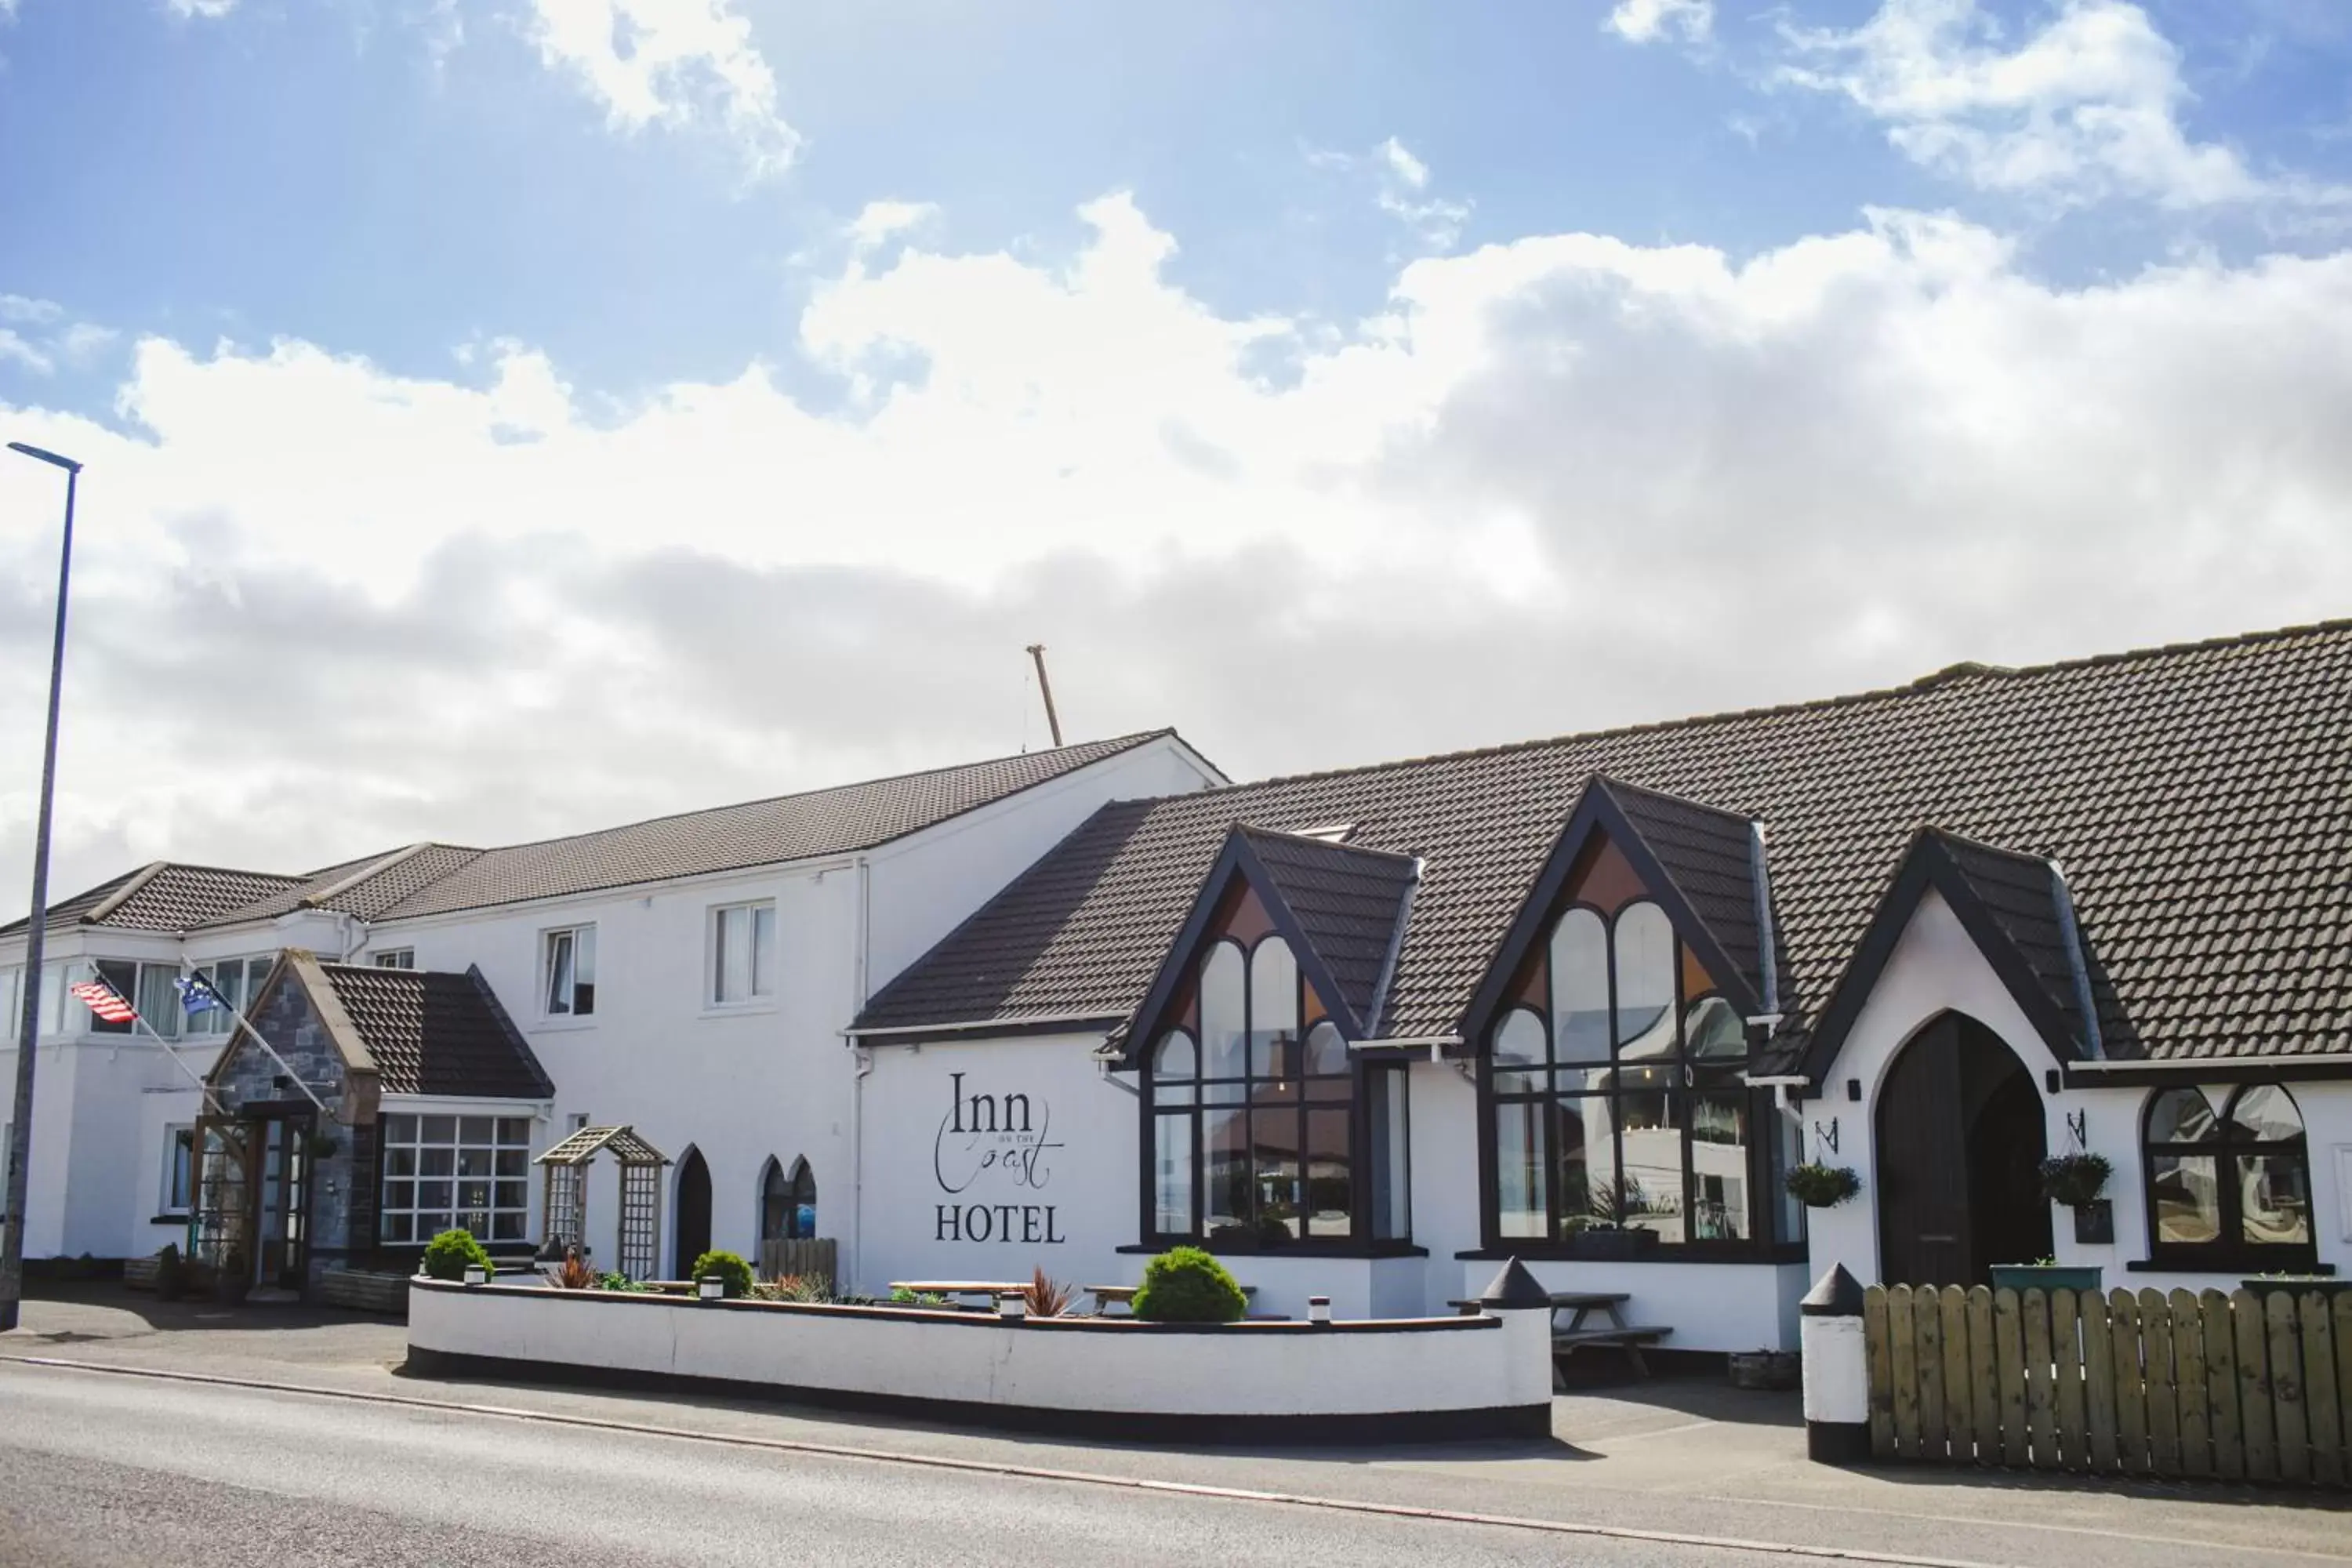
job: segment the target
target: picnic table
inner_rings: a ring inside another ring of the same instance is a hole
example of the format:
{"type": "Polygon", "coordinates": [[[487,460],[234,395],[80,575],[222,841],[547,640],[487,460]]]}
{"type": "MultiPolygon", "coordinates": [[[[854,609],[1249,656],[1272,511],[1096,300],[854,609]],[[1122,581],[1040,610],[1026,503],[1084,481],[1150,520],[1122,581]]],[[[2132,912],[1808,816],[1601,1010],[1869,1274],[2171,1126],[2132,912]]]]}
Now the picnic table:
{"type": "MultiPolygon", "coordinates": [[[[1560,1365],[1577,1349],[1593,1347],[1618,1349],[1637,1374],[1647,1378],[1650,1371],[1641,1347],[1654,1344],[1673,1332],[1669,1326],[1627,1324],[1622,1310],[1631,1298],[1628,1292],[1562,1291],[1549,1294],[1553,1317],[1554,1390],[1565,1386],[1560,1365]],[[1565,1328],[1559,1325],[1559,1315],[1564,1311],[1573,1314],[1565,1328]],[[1606,1322],[1591,1323],[1592,1313],[1603,1313],[1606,1322]]],[[[1475,1315],[1484,1308],[1476,1299],[1461,1299],[1448,1303],[1466,1315],[1475,1315]]]]}
{"type": "Polygon", "coordinates": [[[890,1281],[889,1288],[894,1292],[904,1290],[914,1294],[952,1298],[981,1297],[992,1303],[1013,1296],[1024,1296],[1030,1288],[1029,1282],[931,1280],[890,1281]]]}
{"type": "MultiPolygon", "coordinates": [[[[1081,1288],[1095,1297],[1097,1316],[1108,1315],[1107,1309],[1115,1304],[1128,1307],[1131,1310],[1133,1299],[1139,1289],[1139,1285],[1093,1285],[1081,1288]]],[[[1255,1287],[1242,1283],[1239,1287],[1245,1299],[1255,1299],[1255,1287]]]]}

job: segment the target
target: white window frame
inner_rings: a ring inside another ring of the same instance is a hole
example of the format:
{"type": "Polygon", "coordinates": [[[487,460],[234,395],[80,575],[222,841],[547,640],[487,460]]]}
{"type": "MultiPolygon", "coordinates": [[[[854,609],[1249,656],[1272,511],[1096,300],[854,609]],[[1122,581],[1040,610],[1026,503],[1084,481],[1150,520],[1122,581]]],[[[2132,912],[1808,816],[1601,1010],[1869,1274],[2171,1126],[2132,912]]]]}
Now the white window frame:
{"type": "Polygon", "coordinates": [[[155,1213],[160,1217],[184,1218],[191,1210],[194,1184],[194,1124],[175,1123],[165,1125],[163,1150],[163,1164],[159,1184],[159,1203],[155,1213]],[[188,1194],[175,1203],[173,1190],[178,1140],[184,1135],[189,1141],[188,1194]]]}
{"type": "Polygon", "coordinates": [[[776,1004],[775,971],[781,955],[775,900],[772,897],[710,907],[706,924],[706,962],[704,967],[704,1005],[714,1012],[739,1012],[772,1008],[776,1004]],[[750,972],[748,989],[740,994],[728,995],[727,936],[728,917],[740,914],[751,922],[744,952],[750,972]],[[761,915],[766,915],[767,941],[763,952],[760,934],[761,915]]]}
{"type": "Polygon", "coordinates": [[[416,968],[415,951],[413,946],[379,950],[371,955],[371,963],[375,967],[393,970],[413,971],[416,968]]]}
{"type": "Polygon", "coordinates": [[[596,1018],[597,962],[596,922],[589,921],[541,929],[539,934],[536,992],[539,1016],[543,1022],[559,1025],[589,1024],[596,1018]],[[571,994],[562,1007],[555,1006],[556,954],[559,939],[571,939],[568,955],[571,994]],[[580,987],[579,964],[583,935],[589,958],[589,1005],[583,1010],[577,1005],[580,987]]]}
{"type": "Polygon", "coordinates": [[[487,1215],[488,1234],[475,1233],[478,1242],[510,1247],[530,1239],[532,1119],[529,1109],[511,1105],[447,1110],[404,1106],[380,1113],[381,1143],[377,1226],[380,1245],[391,1248],[421,1247],[445,1226],[462,1224],[474,1212],[487,1215]],[[467,1154],[486,1155],[487,1173],[460,1173],[467,1154]],[[464,1202],[469,1187],[487,1194],[479,1208],[464,1202]],[[499,1219],[512,1216],[509,1235],[498,1235],[499,1219]],[[502,1186],[516,1202],[497,1203],[502,1186]],[[498,1169],[502,1156],[509,1169],[498,1169]]]}
{"type": "MultiPolygon", "coordinates": [[[[275,953],[190,961],[188,972],[202,972],[219,989],[225,969],[234,966],[240,972],[238,980],[220,994],[239,1011],[249,1015],[254,990],[268,973],[277,957],[275,953]]],[[[192,1039],[227,1036],[236,1027],[228,1008],[212,1008],[185,1018],[184,1032],[192,1039]]]]}

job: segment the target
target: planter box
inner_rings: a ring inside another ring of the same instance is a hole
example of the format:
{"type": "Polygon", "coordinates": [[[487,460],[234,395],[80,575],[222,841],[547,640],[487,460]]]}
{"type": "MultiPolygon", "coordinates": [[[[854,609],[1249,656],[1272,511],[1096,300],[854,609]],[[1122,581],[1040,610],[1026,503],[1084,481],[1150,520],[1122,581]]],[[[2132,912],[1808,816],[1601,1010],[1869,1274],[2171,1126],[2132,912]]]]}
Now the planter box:
{"type": "Polygon", "coordinates": [[[2115,1238],[2113,1205],[2111,1199],[2100,1198],[2073,1208],[2074,1238],[2079,1245],[2111,1245],[2115,1238]]]}
{"type": "Polygon", "coordinates": [[[1623,1261],[1641,1258],[1654,1249],[1658,1242],[1657,1233],[1647,1229],[1631,1228],[1619,1230],[1591,1229],[1580,1232],[1570,1238],[1570,1256],[1579,1258],[1623,1261]]]}
{"type": "Polygon", "coordinates": [[[1727,1357],[1730,1383],[1736,1388],[1761,1391],[1783,1391],[1799,1388],[1801,1376],[1801,1362],[1798,1352],[1779,1351],[1759,1351],[1748,1352],[1733,1352],[1727,1357]]]}
{"type": "Polygon", "coordinates": [[[2330,1299],[2352,1289],[2352,1280],[2330,1276],[2298,1276],[2291,1277],[2248,1278],[2240,1281],[2243,1289],[2260,1297],[2280,1292],[2285,1292],[2298,1298],[2314,1291],[2330,1299]]]}
{"type": "Polygon", "coordinates": [[[2103,1269],[2096,1266],[1995,1265],[1990,1270],[1993,1289],[2016,1290],[2039,1289],[2046,1292],[2056,1289],[2095,1292],[2102,1289],[2103,1269]]]}
{"type": "Polygon", "coordinates": [[[408,1304],[408,1278],[403,1275],[331,1268],[320,1276],[316,1299],[322,1305],[404,1318],[408,1304]]]}

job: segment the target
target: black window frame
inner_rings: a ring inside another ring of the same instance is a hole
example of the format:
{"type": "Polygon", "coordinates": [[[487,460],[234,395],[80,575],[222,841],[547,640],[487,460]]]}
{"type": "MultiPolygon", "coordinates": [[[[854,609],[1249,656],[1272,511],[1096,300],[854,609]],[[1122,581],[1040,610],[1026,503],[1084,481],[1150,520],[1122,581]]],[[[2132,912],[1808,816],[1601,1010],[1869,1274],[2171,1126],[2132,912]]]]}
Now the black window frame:
{"type": "Polygon", "coordinates": [[[1641,1253],[1664,1261],[1770,1261],[1803,1245],[1803,1236],[1784,1237],[1784,1206],[1775,1199],[1781,1134],[1770,1091],[1743,1082],[1759,1046],[1755,1031],[1742,1019],[1742,1051],[1736,1057],[1694,1057],[1689,1050],[1692,1008],[1722,990],[1688,994],[1685,971],[1691,945],[1664,900],[1647,889],[1611,910],[1588,900],[1566,899],[1540,929],[1540,949],[1549,982],[1541,1007],[1514,999],[1497,1010],[1476,1044],[1481,1252],[1559,1259],[1591,1255],[1561,1229],[1568,1212],[1549,1138],[1554,1124],[1549,1108],[1560,1100],[1610,1100],[1612,1169],[1623,1178],[1625,1120],[1621,1107],[1635,1097],[1660,1092],[1658,1085],[1623,1081],[1628,1065],[1646,1073],[1666,1068],[1670,1079],[1664,1087],[1680,1137],[1680,1215],[1686,1233],[1695,1224],[1698,1183],[1696,1168],[1696,1108],[1704,1098],[1738,1096],[1745,1102],[1747,1237],[1674,1241],[1662,1237],[1641,1253]],[[1619,1011],[1617,946],[1618,926],[1629,911],[1644,905],[1658,910],[1673,936],[1675,1044],[1671,1056],[1625,1059],[1619,1011]],[[1563,1061],[1555,1027],[1557,971],[1553,945],[1559,924],[1580,910],[1598,918],[1603,933],[1609,1046],[1607,1060],[1563,1061]],[[1501,1234],[1498,1106],[1533,1103],[1546,1108],[1546,1233],[1538,1237],[1501,1234]],[[1531,1013],[1542,1026],[1546,1049],[1542,1089],[1496,1089],[1494,1041],[1518,1012],[1531,1013]],[[1608,1088],[1563,1089],[1560,1081],[1569,1072],[1606,1076],[1608,1088]],[[1699,1082],[1700,1066],[1722,1074],[1722,1081],[1699,1082]]]}
{"type": "Polygon", "coordinates": [[[2178,1084],[2153,1089],[2142,1107],[2139,1123],[2140,1168],[2148,1263],[2157,1268],[2252,1275],[2266,1273],[2308,1273],[2317,1268],[2317,1228],[2307,1121],[2287,1084],[2273,1079],[2233,1085],[2218,1109],[2205,1084],[2178,1084]],[[2256,1242],[2245,1238],[2242,1187],[2233,1177],[2240,1159],[2248,1157],[2293,1158],[2301,1165],[2307,1238],[2305,1242],[2256,1242]],[[2161,1241],[2155,1177],[2157,1160],[2165,1157],[2202,1157],[2213,1160],[2219,1222],[2219,1238],[2206,1244],[2161,1241]],[[2199,1093],[2213,1119],[2213,1134],[2209,1140],[2157,1142],[2150,1136],[2154,1114],[2164,1097],[2185,1090],[2199,1093]],[[2303,1130],[2290,1139],[2252,1139],[2237,1132],[2236,1111],[2245,1095],[2263,1089],[2274,1089],[2286,1099],[2303,1130]]]}

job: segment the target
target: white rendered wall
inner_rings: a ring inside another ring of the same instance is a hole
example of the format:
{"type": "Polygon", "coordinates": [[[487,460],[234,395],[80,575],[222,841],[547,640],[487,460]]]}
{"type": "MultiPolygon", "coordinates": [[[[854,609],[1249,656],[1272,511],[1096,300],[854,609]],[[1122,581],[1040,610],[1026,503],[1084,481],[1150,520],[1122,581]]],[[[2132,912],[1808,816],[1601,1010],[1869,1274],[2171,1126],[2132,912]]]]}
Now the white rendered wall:
{"type": "Polygon", "coordinates": [[[1211,1415],[1294,1415],[1549,1407],[1550,1348],[1543,1313],[1521,1312],[1484,1320],[1442,1320],[1375,1331],[1319,1330],[1302,1324],[1239,1324],[1203,1331],[1087,1321],[1009,1324],[968,1315],[688,1302],[645,1297],[593,1296],[532,1287],[436,1288],[420,1284],[411,1289],[408,1343],[417,1350],[834,1391],[1046,1410],[1211,1415]]]}
{"type": "MultiPolygon", "coordinates": [[[[1524,1265],[1549,1290],[1628,1293],[1630,1300],[1619,1308],[1629,1326],[1666,1326],[1673,1331],[1658,1348],[1679,1351],[1735,1352],[1796,1349],[1800,1339],[1796,1304],[1809,1286],[1804,1264],[1528,1259],[1524,1265]]],[[[1465,1297],[1476,1295],[1500,1266],[1490,1258],[1463,1262],[1458,1280],[1465,1297]]],[[[1606,1314],[1595,1310],[1584,1323],[1587,1328],[1608,1327],[1606,1314]]],[[[1559,1322],[1565,1329],[1573,1314],[1562,1313],[1559,1322]]]]}

